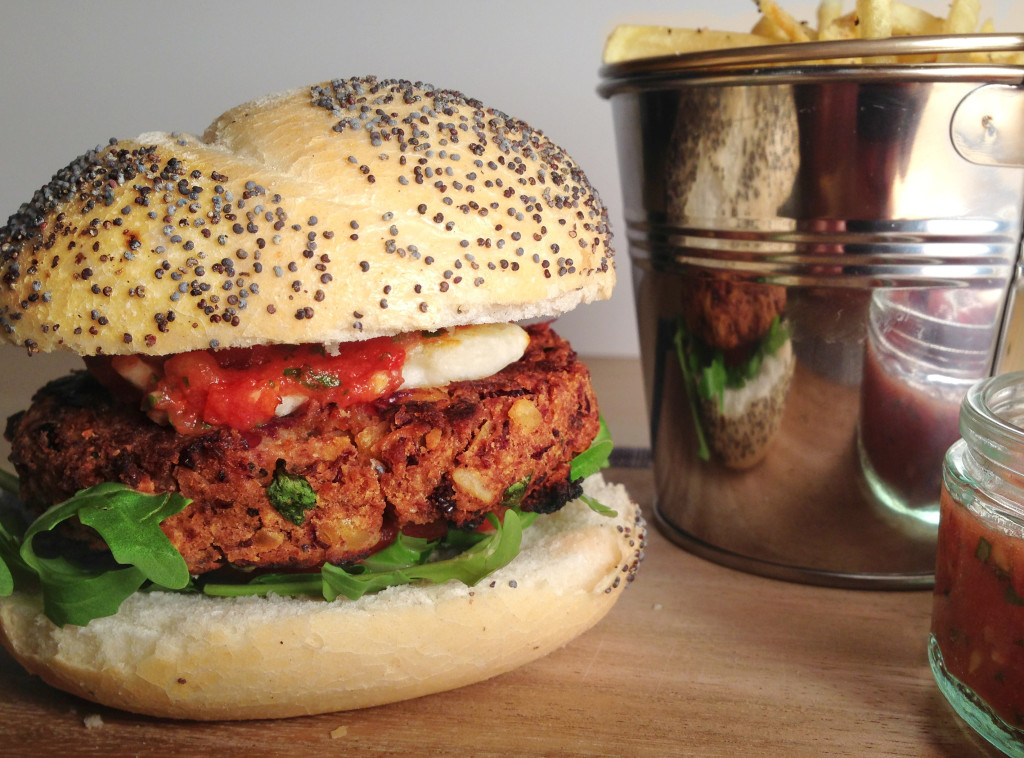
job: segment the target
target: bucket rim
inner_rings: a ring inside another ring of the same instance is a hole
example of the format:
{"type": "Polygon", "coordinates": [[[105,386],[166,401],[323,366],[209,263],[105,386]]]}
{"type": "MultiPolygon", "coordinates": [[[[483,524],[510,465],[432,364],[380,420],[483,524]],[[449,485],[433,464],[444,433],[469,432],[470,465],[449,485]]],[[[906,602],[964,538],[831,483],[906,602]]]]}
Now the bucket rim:
{"type": "Polygon", "coordinates": [[[635,89],[644,89],[676,81],[691,83],[712,80],[724,83],[735,83],[745,76],[773,79],[810,76],[831,78],[940,80],[945,79],[1024,80],[1024,65],[994,62],[917,62],[891,63],[891,58],[899,56],[946,55],[978,53],[1024,52],[1024,33],[907,36],[869,40],[855,39],[773,44],[758,46],[721,49],[635,59],[601,66],[598,72],[601,80],[597,91],[604,97],[635,89]],[[861,59],[863,63],[851,64],[849,59],[861,59]]]}

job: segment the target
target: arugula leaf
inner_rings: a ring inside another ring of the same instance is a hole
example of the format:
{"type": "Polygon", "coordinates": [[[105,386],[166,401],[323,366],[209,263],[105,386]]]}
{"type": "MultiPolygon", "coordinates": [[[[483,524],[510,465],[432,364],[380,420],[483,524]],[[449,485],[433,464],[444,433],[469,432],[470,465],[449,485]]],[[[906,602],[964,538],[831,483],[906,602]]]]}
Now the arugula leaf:
{"type": "Polygon", "coordinates": [[[720,405],[724,400],[724,392],[729,383],[730,378],[724,363],[724,356],[720,351],[716,351],[710,362],[699,369],[697,388],[700,396],[706,399],[715,399],[720,405]]]}
{"type": "MultiPolygon", "coordinates": [[[[474,529],[449,529],[437,546],[448,554],[453,554],[463,552],[488,537],[488,533],[474,529]]],[[[535,520],[537,514],[526,512],[518,512],[524,529],[535,520]]]]}
{"type": "Polygon", "coordinates": [[[10,595],[13,591],[15,584],[13,573],[3,561],[0,561],[0,596],[6,597],[10,595]]]}
{"type": "Polygon", "coordinates": [[[532,477],[531,475],[527,475],[522,479],[514,483],[507,488],[504,493],[501,505],[507,507],[519,507],[525,494],[532,477]]]}
{"type": "Polygon", "coordinates": [[[490,533],[452,528],[442,540],[429,540],[401,535],[388,547],[353,566],[342,567],[326,564],[319,573],[295,575],[285,574],[262,575],[245,584],[207,584],[201,589],[205,594],[216,596],[264,595],[271,592],[282,595],[308,595],[321,596],[330,601],[342,595],[352,599],[390,587],[421,581],[441,583],[453,578],[471,586],[511,561],[519,553],[523,530],[532,524],[537,517],[536,513],[524,513],[515,508],[508,508],[502,522],[493,513],[486,516],[495,530],[490,533]],[[454,557],[442,560],[430,560],[439,549],[459,551],[454,557]]]}
{"type": "Polygon", "coordinates": [[[19,480],[17,476],[3,469],[0,469],[0,491],[5,491],[17,496],[19,493],[19,480]]]}
{"type": "Polygon", "coordinates": [[[323,567],[324,597],[330,601],[342,594],[354,600],[369,592],[375,592],[387,587],[423,580],[439,584],[454,578],[470,587],[508,563],[520,552],[523,522],[518,511],[511,508],[505,512],[503,523],[493,514],[487,514],[487,518],[495,529],[462,553],[450,559],[407,566],[400,566],[388,571],[377,572],[365,569],[365,564],[346,569],[328,564],[323,567]]]}
{"type": "Polygon", "coordinates": [[[79,520],[97,531],[103,538],[117,562],[124,565],[134,565],[152,582],[170,588],[183,588],[189,582],[189,573],[184,559],[159,527],[160,522],[184,509],[191,502],[179,494],[165,493],[157,495],[146,495],[119,484],[108,483],[95,486],[78,494],[73,498],[79,520]]]}
{"type": "Polygon", "coordinates": [[[601,503],[594,498],[587,495],[581,495],[580,499],[589,506],[592,510],[600,515],[613,518],[618,516],[618,512],[615,510],[601,503]]]}
{"type": "Polygon", "coordinates": [[[360,562],[369,571],[384,571],[421,564],[427,561],[438,544],[439,540],[428,540],[424,538],[411,537],[400,532],[397,537],[388,547],[373,554],[360,562]]]}
{"type": "MultiPolygon", "coordinates": [[[[600,426],[598,434],[588,449],[574,458],[570,465],[570,480],[575,482],[584,479],[609,465],[610,455],[613,449],[613,442],[608,428],[603,417],[600,417],[600,426]]],[[[600,503],[593,498],[586,495],[579,498],[598,514],[610,517],[617,517],[617,512],[600,503]]]]}
{"type": "Polygon", "coordinates": [[[684,325],[683,320],[679,320],[674,340],[674,344],[682,375],[685,392],[690,408],[690,415],[693,421],[698,444],[698,457],[704,461],[710,460],[710,449],[701,423],[697,400],[700,393],[697,377],[700,372],[700,368],[698,358],[691,349],[692,340],[684,325]]]}
{"type": "Polygon", "coordinates": [[[185,560],[159,528],[160,522],[184,509],[190,501],[180,495],[172,493],[148,495],[134,491],[122,484],[105,483],[79,492],[68,500],[51,508],[30,525],[21,542],[19,554],[24,564],[38,575],[42,589],[45,614],[60,627],[66,624],[86,625],[91,619],[114,614],[125,599],[139,589],[147,580],[171,589],[182,589],[190,580],[185,560]],[[62,557],[46,558],[35,553],[34,538],[74,516],[97,531],[107,544],[114,559],[124,567],[111,570],[84,568],[62,557]]]}
{"type": "Polygon", "coordinates": [[[614,446],[610,433],[603,417],[601,417],[599,432],[587,450],[574,457],[570,465],[570,480],[574,482],[589,476],[608,466],[610,455],[614,446]]]}
{"type": "MultiPolygon", "coordinates": [[[[9,596],[15,587],[29,584],[35,579],[34,574],[21,558],[19,551],[21,542],[21,536],[25,530],[25,525],[12,499],[5,494],[6,490],[0,486],[0,596],[9,596]]],[[[1,477],[7,473],[0,469],[0,485],[4,484],[1,477]]],[[[7,474],[14,480],[16,489],[17,478],[7,474]]]]}
{"type": "MultiPolygon", "coordinates": [[[[480,543],[491,540],[497,533],[500,539],[500,534],[504,527],[504,522],[494,513],[485,516],[492,527],[492,531],[484,531],[476,529],[450,529],[441,540],[438,547],[448,554],[461,554],[475,547],[480,543]]],[[[510,506],[507,512],[513,512],[518,520],[518,528],[520,532],[524,531],[536,521],[540,514],[533,512],[522,512],[518,507],[510,506]]]]}
{"type": "Polygon", "coordinates": [[[255,595],[263,596],[272,593],[284,596],[303,595],[322,595],[322,580],[320,572],[315,573],[281,574],[265,574],[254,578],[245,584],[231,583],[207,583],[202,585],[201,589],[204,594],[219,597],[235,597],[255,595]]]}
{"type": "Polygon", "coordinates": [[[25,563],[20,554],[21,536],[25,532],[25,527],[20,518],[12,511],[0,512],[0,596],[9,596],[15,588],[38,584],[37,577],[32,569],[25,563]]]}
{"type": "MultiPolygon", "coordinates": [[[[425,562],[438,544],[437,540],[431,541],[421,538],[411,537],[400,533],[395,541],[386,548],[362,560],[359,568],[361,572],[368,572],[379,575],[387,575],[392,572],[425,562]]],[[[257,594],[265,594],[271,590],[279,594],[309,594],[322,595],[327,599],[334,599],[328,592],[324,573],[332,570],[345,571],[329,564],[324,566],[320,573],[303,575],[300,581],[291,575],[273,575],[261,577],[249,584],[257,590],[257,594]]],[[[212,585],[207,585],[203,590],[209,594],[254,594],[236,590],[227,590],[233,585],[212,585]]],[[[384,584],[376,589],[382,589],[391,584],[384,584]]]]}
{"type": "Polygon", "coordinates": [[[305,520],[305,511],[315,508],[317,500],[315,492],[305,477],[287,472],[285,459],[277,459],[272,483],[266,488],[266,493],[271,504],[282,516],[297,525],[302,525],[305,520]]]}
{"type": "Polygon", "coordinates": [[[779,316],[775,316],[766,332],[759,340],[753,351],[743,362],[733,366],[726,366],[724,352],[709,347],[688,333],[682,320],[677,324],[676,347],[684,374],[689,374],[700,397],[706,400],[716,400],[721,403],[726,389],[740,389],[757,376],[765,359],[776,353],[791,337],[790,331],[779,316]]]}
{"type": "Polygon", "coordinates": [[[34,567],[39,572],[43,590],[44,612],[51,621],[61,627],[69,624],[83,626],[95,619],[115,614],[125,599],[140,589],[146,579],[145,574],[135,567],[128,567],[112,571],[87,571],[63,558],[40,559],[34,567]]]}
{"type": "Polygon", "coordinates": [[[6,597],[12,593],[16,583],[13,566],[20,564],[24,565],[18,552],[20,541],[0,522],[0,596],[6,597]]]}
{"type": "Polygon", "coordinates": [[[790,329],[785,325],[780,317],[776,316],[773,320],[766,335],[762,338],[761,349],[762,354],[768,356],[773,355],[789,341],[791,337],[790,329]]]}

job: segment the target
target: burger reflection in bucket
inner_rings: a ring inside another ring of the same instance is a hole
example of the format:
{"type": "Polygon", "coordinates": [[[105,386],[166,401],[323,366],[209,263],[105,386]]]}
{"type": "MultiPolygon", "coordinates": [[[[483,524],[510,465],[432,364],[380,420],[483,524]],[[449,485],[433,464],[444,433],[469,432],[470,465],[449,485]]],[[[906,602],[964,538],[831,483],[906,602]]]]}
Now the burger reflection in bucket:
{"type": "Polygon", "coordinates": [[[722,273],[714,277],[685,279],[682,315],[678,320],[674,341],[695,422],[701,459],[708,460],[712,453],[729,468],[744,469],[753,467],[763,459],[780,424],[795,365],[789,330],[785,321],[786,289],[780,286],[749,283],[722,273]]]}

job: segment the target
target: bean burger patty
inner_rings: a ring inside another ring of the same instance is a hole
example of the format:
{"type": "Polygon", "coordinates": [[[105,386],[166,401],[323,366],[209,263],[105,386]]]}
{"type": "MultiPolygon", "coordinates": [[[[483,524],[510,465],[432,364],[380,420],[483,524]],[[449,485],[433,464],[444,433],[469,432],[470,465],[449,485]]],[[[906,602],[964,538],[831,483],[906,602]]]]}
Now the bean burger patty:
{"type": "Polygon", "coordinates": [[[553,512],[580,493],[580,485],[569,480],[569,460],[589,446],[599,428],[597,405],[587,370],[570,346],[545,325],[529,326],[530,343],[522,358],[489,378],[398,392],[379,400],[341,408],[311,400],[294,413],[247,432],[222,427],[200,435],[184,435],[149,420],[137,406],[119,402],[85,370],[46,384],[35,396],[30,408],[8,419],[5,435],[12,445],[11,459],[20,477],[21,497],[36,513],[100,482],[120,482],[142,492],[178,492],[193,501],[184,511],[161,522],[161,528],[185,558],[191,573],[199,574],[226,566],[301,569],[358,559],[390,543],[399,530],[428,537],[443,533],[447,526],[471,526],[512,500],[526,511],[553,512]],[[267,489],[283,477],[293,482],[305,480],[316,498],[300,524],[280,513],[267,489]]]}

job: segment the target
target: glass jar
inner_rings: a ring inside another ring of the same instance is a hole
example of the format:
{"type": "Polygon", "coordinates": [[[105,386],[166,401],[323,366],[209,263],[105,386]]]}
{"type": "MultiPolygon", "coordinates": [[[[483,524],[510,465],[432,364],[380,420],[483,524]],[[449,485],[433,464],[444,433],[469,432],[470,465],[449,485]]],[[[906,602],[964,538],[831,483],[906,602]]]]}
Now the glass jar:
{"type": "Polygon", "coordinates": [[[976,731],[1009,755],[1024,756],[1024,373],[1018,372],[985,379],[968,390],[960,411],[960,439],[948,451],[944,461],[929,658],[939,688],[953,707],[976,731]]]}
{"type": "Polygon", "coordinates": [[[857,444],[866,481],[880,502],[898,512],[934,525],[939,519],[938,499],[942,462],[949,446],[959,438],[958,424],[960,405],[968,388],[991,372],[993,346],[999,334],[1001,293],[998,288],[956,288],[880,289],[873,293],[869,313],[861,396],[861,413],[857,444]]]}

